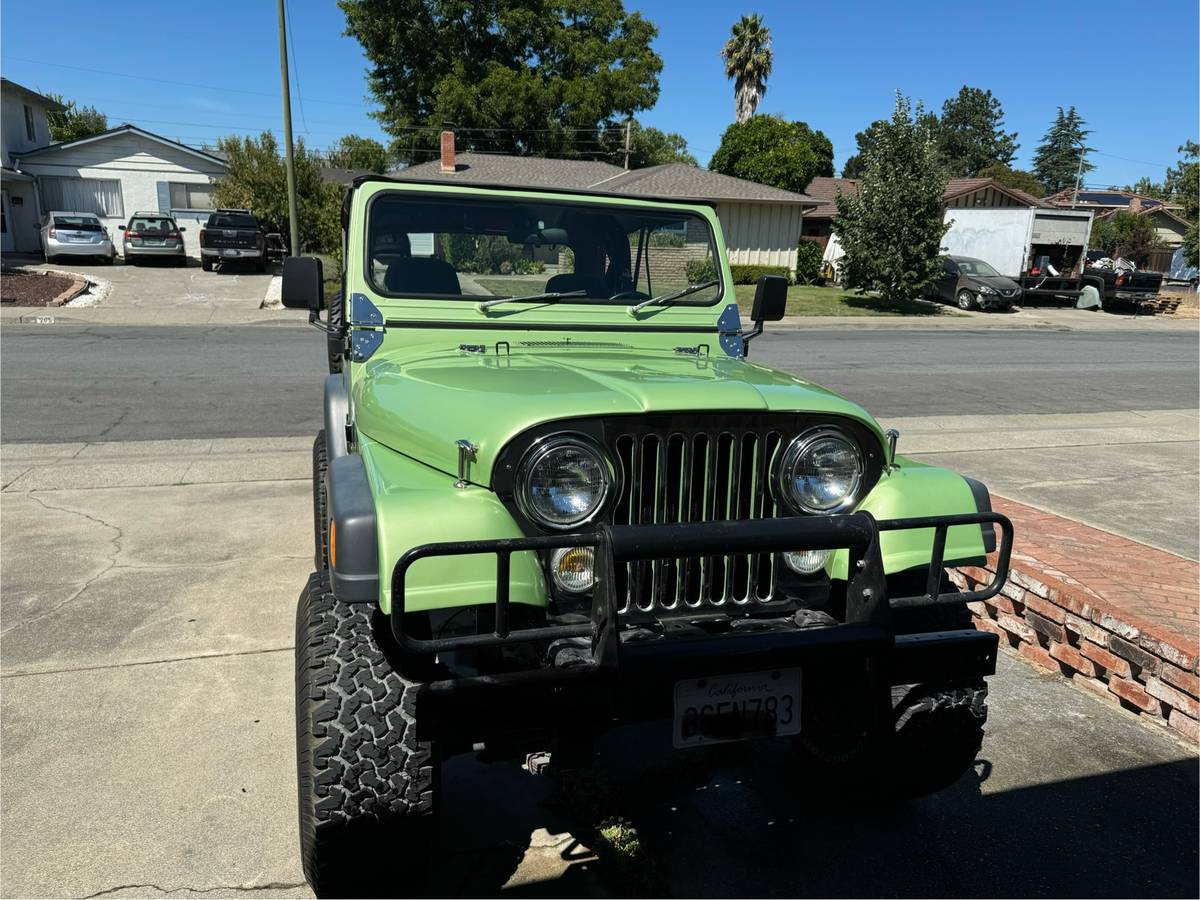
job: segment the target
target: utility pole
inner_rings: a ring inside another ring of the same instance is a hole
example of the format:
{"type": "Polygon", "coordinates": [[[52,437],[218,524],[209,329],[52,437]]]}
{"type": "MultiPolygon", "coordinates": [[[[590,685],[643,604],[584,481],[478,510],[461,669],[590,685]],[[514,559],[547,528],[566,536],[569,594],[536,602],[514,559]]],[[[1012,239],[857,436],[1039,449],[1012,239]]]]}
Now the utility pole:
{"type": "Polygon", "coordinates": [[[1072,209],[1076,209],[1081,180],[1082,168],[1084,161],[1086,149],[1081,140],[1079,144],[1080,151],[1079,156],[1079,162],[1077,170],[1077,176],[1074,189],[1072,203],[1072,209]]]}
{"type": "Polygon", "coordinates": [[[624,153],[624,169],[628,171],[631,151],[631,129],[632,117],[627,119],[625,128],[624,153]]]}
{"type": "Polygon", "coordinates": [[[281,70],[286,172],[289,216],[289,254],[295,256],[299,251],[299,227],[298,220],[290,100],[289,78],[286,33],[285,0],[278,0],[278,16],[281,70]]]}

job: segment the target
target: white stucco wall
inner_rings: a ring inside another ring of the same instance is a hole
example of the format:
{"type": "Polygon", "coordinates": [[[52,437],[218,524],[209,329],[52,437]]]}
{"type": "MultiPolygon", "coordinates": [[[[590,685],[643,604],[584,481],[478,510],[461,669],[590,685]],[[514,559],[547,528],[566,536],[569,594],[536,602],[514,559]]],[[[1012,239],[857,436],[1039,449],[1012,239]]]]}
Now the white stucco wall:
{"type": "Polygon", "coordinates": [[[784,266],[794,273],[796,265],[798,240],[801,232],[802,206],[792,203],[754,203],[720,202],[717,206],[717,213],[720,220],[731,264],[784,266]]]}
{"type": "Polygon", "coordinates": [[[20,90],[11,88],[6,85],[0,97],[0,158],[5,166],[11,165],[10,154],[43,146],[51,143],[44,104],[20,90]],[[33,109],[34,129],[34,141],[28,139],[24,113],[24,105],[28,105],[33,109]]]}
{"type": "MultiPolygon", "coordinates": [[[[59,150],[52,148],[19,161],[20,170],[37,176],[59,176],[118,180],[121,184],[123,215],[102,218],[113,235],[116,246],[120,247],[118,226],[125,224],[135,211],[167,211],[160,206],[160,183],[208,183],[223,173],[223,165],[136,134],[126,133],[59,150]]],[[[180,226],[185,228],[184,241],[188,255],[199,257],[198,236],[200,225],[207,220],[208,211],[173,211],[180,226]]]]}

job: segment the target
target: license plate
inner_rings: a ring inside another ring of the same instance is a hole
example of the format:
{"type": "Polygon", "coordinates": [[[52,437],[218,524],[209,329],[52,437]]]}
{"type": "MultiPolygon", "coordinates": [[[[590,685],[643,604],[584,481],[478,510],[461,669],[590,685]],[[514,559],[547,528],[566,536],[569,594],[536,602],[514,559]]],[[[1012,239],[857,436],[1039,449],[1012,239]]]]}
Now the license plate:
{"type": "Polygon", "coordinates": [[[673,742],[676,749],[749,739],[793,735],[800,732],[800,669],[785,669],[687,680],[676,682],[674,696],[673,742]]]}
{"type": "Polygon", "coordinates": [[[222,251],[222,255],[226,257],[236,257],[239,255],[239,251],[235,249],[226,249],[222,251]]]}
{"type": "Polygon", "coordinates": [[[145,245],[150,246],[164,246],[165,241],[161,239],[156,240],[152,239],[144,240],[145,245]]]}

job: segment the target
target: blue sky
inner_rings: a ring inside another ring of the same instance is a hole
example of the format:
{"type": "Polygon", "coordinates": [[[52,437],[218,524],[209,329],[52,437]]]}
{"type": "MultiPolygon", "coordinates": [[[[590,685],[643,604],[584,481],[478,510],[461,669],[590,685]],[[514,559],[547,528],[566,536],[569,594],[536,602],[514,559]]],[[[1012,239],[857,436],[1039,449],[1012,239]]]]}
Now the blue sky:
{"type": "MultiPolygon", "coordinates": [[[[701,164],[706,163],[733,114],[732,85],[725,79],[719,51],[736,16],[759,11],[774,35],[775,68],[760,110],[806,121],[831,137],[838,167],[854,150],[854,133],[890,112],[896,88],[936,109],[964,83],[992,90],[1003,103],[1008,128],[1019,132],[1018,164],[1027,165],[1057,106],[1075,104],[1093,130],[1090,185],[1128,184],[1145,174],[1159,181],[1166,166],[1177,162],[1177,146],[1198,134],[1198,13],[1196,0],[1087,0],[1005,0],[1001,2],[757,2],[743,6],[708,0],[625,0],[660,27],[656,48],[665,60],[658,105],[641,118],[649,125],[683,133],[701,164]]],[[[221,134],[280,129],[278,44],[274,4],[268,0],[205,0],[203,16],[185,3],[120,8],[84,1],[55,5],[53,17],[70,17],[71,27],[48,29],[46,6],[6,2],[0,14],[0,65],[5,76],[35,89],[55,91],[105,111],[113,124],[127,121],[192,144],[214,141],[221,134]]],[[[297,132],[313,147],[326,147],[345,132],[384,137],[368,113],[363,57],[356,41],[342,36],[343,17],[332,0],[292,0],[293,115],[297,132]]]]}

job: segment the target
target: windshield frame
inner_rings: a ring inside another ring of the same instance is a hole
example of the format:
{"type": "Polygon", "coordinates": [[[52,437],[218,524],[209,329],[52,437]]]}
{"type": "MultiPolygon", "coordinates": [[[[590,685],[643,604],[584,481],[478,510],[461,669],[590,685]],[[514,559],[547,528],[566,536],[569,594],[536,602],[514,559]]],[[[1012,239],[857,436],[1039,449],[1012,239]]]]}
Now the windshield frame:
{"type": "MultiPolygon", "coordinates": [[[[470,294],[394,293],[377,284],[373,274],[370,247],[372,222],[375,204],[382,199],[402,195],[407,199],[430,202],[443,202],[452,197],[456,202],[469,201],[477,203],[510,204],[520,202],[516,197],[453,192],[449,194],[435,190],[407,189],[400,186],[375,190],[367,200],[362,226],[362,245],[357,252],[361,259],[361,272],[365,285],[380,298],[393,301],[424,300],[476,304],[482,300],[500,299],[503,295],[491,297],[470,294]]],[[[708,250],[714,265],[718,291],[711,301],[678,301],[663,309],[680,307],[709,308],[726,301],[727,286],[717,240],[716,226],[709,219],[692,209],[673,209],[667,205],[609,202],[603,196],[583,194],[577,199],[549,198],[530,192],[541,203],[562,206],[608,209],[627,212],[672,215],[700,220],[708,231],[708,250]]],[[[625,310],[631,302],[628,298],[616,300],[582,297],[563,297],[552,302],[556,306],[585,306],[602,309],[625,310]]],[[[535,306],[546,301],[526,301],[535,306]]],[[[550,188],[544,193],[558,193],[550,188]]],[[[483,190],[496,190],[491,185],[483,190]]],[[[500,190],[521,190],[509,187],[500,190]]]]}

